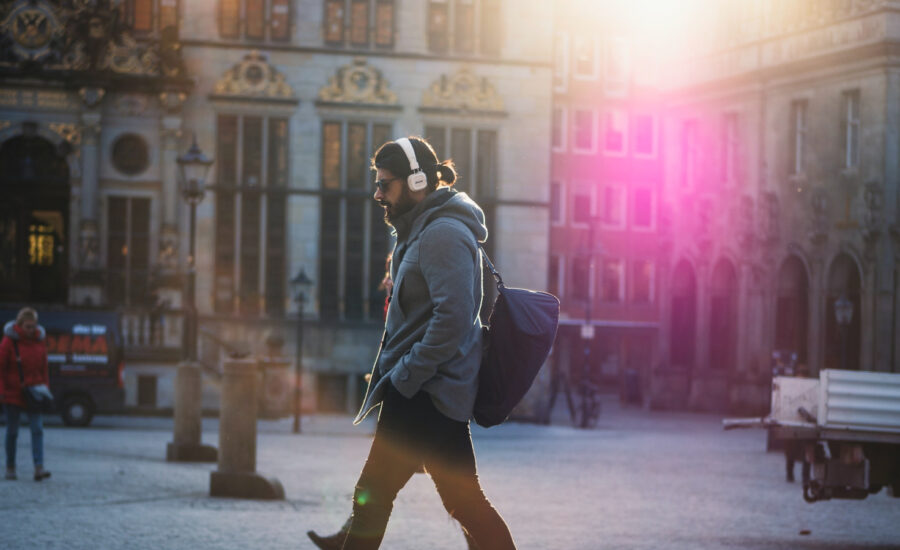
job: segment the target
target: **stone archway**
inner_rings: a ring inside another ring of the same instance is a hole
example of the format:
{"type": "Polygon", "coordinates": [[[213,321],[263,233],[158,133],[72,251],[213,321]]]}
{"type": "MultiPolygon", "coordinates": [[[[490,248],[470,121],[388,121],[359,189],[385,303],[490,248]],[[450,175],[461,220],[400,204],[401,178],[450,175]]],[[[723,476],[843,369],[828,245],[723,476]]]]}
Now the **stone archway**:
{"type": "Polygon", "coordinates": [[[65,151],[34,132],[26,132],[7,140],[0,145],[0,189],[3,199],[0,203],[0,302],[63,303],[67,300],[68,278],[68,228],[70,195],[69,170],[65,151]]]}
{"type": "Polygon", "coordinates": [[[710,292],[709,329],[709,367],[713,370],[725,371],[734,369],[736,364],[737,328],[737,312],[738,290],[736,271],[731,262],[723,259],[716,263],[712,273],[710,292]]]}
{"type": "Polygon", "coordinates": [[[685,259],[677,264],[673,273],[671,294],[670,341],[670,362],[673,367],[677,367],[691,369],[695,362],[695,344],[697,317],[696,313],[697,293],[696,277],[693,268],[685,259]]]}
{"type": "Polygon", "coordinates": [[[796,256],[792,255],[783,262],[779,270],[777,282],[776,313],[773,342],[776,350],[797,353],[797,363],[808,364],[809,291],[809,279],[803,262],[796,256]]]}
{"type": "Polygon", "coordinates": [[[826,302],[824,366],[828,368],[846,368],[852,370],[860,370],[861,344],[861,279],[859,265],[849,254],[841,253],[833,260],[829,269],[826,302]],[[847,326],[838,325],[834,303],[843,296],[853,304],[853,313],[851,321],[847,326]]]}

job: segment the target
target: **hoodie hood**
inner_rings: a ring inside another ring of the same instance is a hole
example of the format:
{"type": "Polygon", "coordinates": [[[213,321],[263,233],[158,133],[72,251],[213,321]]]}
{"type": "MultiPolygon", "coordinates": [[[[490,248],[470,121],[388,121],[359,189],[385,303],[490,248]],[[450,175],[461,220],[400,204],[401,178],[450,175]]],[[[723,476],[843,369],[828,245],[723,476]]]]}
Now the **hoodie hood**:
{"type": "MultiPolygon", "coordinates": [[[[13,340],[24,340],[25,338],[23,330],[16,325],[15,321],[9,321],[4,325],[3,334],[13,340]]],[[[46,333],[45,329],[41,325],[37,325],[37,331],[35,340],[41,341],[45,339],[46,333]]]]}
{"type": "Polygon", "coordinates": [[[460,221],[471,230],[477,242],[484,243],[488,237],[488,232],[483,211],[466,193],[457,191],[448,187],[442,187],[431,193],[411,210],[395,221],[394,226],[394,232],[399,242],[409,242],[415,239],[432,219],[439,217],[450,217],[460,221]]]}

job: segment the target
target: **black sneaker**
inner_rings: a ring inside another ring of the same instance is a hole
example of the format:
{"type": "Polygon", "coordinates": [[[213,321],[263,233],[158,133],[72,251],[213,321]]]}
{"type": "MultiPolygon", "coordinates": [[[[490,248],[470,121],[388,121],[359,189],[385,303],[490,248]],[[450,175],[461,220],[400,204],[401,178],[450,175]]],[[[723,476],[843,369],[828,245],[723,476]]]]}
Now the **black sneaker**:
{"type": "Polygon", "coordinates": [[[34,480],[38,482],[42,481],[44,479],[51,477],[51,472],[48,471],[41,467],[35,468],[34,476],[34,480]]]}
{"type": "Polygon", "coordinates": [[[323,537],[318,535],[315,531],[309,530],[311,531],[307,531],[307,535],[314,544],[319,548],[323,550],[341,550],[342,547],[347,535],[347,531],[340,531],[330,536],[323,537]]]}

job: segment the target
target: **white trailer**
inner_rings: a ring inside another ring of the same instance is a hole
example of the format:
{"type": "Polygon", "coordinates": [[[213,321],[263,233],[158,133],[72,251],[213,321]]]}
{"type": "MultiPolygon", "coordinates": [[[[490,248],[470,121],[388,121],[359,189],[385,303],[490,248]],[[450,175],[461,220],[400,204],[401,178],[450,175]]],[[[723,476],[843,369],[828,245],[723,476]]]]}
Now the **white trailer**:
{"type": "Polygon", "coordinates": [[[802,445],[806,459],[811,465],[811,477],[803,483],[803,498],[810,503],[833,498],[862,499],[886,487],[892,496],[900,498],[900,374],[890,373],[839,370],[822,370],[818,379],[809,378],[777,377],[773,378],[772,411],[766,418],[723,419],[724,429],[755,427],[772,428],[777,439],[795,440],[802,445]]]}

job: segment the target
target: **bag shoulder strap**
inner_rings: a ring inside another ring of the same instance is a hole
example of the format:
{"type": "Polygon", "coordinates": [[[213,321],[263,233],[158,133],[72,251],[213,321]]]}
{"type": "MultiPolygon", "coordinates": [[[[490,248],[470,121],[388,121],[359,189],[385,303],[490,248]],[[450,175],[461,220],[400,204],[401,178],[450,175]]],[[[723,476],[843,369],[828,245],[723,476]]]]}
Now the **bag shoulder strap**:
{"type": "Polygon", "coordinates": [[[24,385],[24,374],[17,340],[12,340],[15,352],[17,365],[20,379],[20,383],[24,385]]]}
{"type": "Polygon", "coordinates": [[[490,259],[482,244],[479,241],[478,245],[480,252],[496,282],[499,290],[505,286],[503,282],[501,274],[497,271],[493,263],[490,259]]]}

